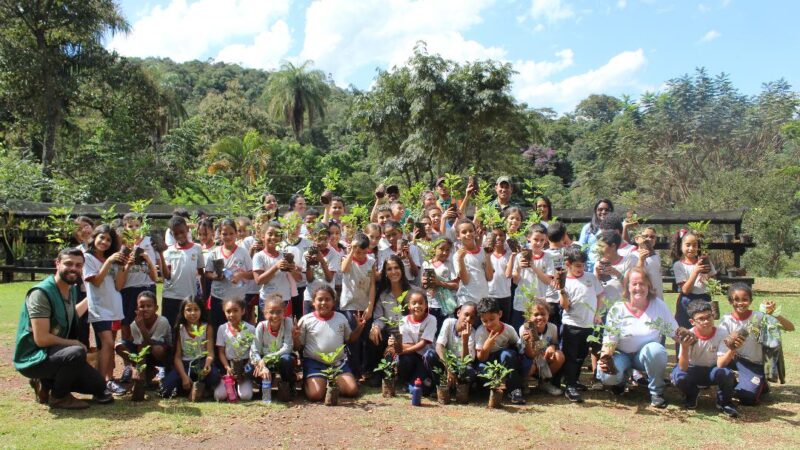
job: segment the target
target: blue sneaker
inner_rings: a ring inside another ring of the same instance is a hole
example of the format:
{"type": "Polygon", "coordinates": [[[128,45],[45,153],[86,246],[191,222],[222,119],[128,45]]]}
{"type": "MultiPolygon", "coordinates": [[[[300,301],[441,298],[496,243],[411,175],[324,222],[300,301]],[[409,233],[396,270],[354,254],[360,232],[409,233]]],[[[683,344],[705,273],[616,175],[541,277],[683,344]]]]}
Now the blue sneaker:
{"type": "Polygon", "coordinates": [[[114,395],[119,396],[123,395],[127,393],[127,390],[123,387],[112,380],[109,380],[106,384],[106,389],[114,395]]]}

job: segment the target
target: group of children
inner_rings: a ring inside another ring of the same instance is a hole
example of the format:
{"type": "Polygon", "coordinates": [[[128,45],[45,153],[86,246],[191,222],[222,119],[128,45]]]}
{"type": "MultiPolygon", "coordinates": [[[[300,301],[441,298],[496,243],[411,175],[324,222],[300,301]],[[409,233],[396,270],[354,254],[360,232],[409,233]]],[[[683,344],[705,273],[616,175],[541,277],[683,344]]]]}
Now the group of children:
{"type": "MultiPolygon", "coordinates": [[[[332,196],[321,219],[309,211],[291,211],[279,218],[275,197],[267,195],[264,204],[265,213],[253,222],[248,217],[190,223],[185,214],[171,217],[166,238],[167,248],[157,252],[147,237],[133,244],[144,250],[140,259],[124,253],[117,230],[106,224],[94,228],[90,236],[78,229],[86,257],[84,283],[89,301],[89,320],[99,341],[99,368],[113,394],[126,392],[112,377],[116,330],[123,332],[117,352],[126,362],[122,381],[137,377],[158,378],[164,397],[188,392],[201,379],[218,401],[230,397],[224,378],[234,379],[238,398],[249,399],[261,384],[252,381],[278,378],[293,388],[300,378],[308,400],[321,401],[328,387],[324,371],[332,365],[323,355],[337,354],[332,364],[343,371],[336,381],[343,396],[357,396],[360,384],[380,382],[380,360],[395,361],[397,384],[405,387],[420,378],[425,393],[432,392],[447,361],[458,358],[465,364],[464,377],[474,385],[488,362],[497,361],[511,370],[504,383],[511,403],[522,404],[533,378],[542,391],[580,402],[580,391],[588,388],[579,382],[583,360],[591,354],[593,374],[598,369],[599,337],[608,307],[622,300],[625,273],[636,267],[647,273],[660,301],[664,302],[660,258],[653,248],[656,230],[646,227],[628,244],[622,220],[609,215],[600,224],[590,249],[572,243],[564,223],[554,221],[525,222],[523,211],[511,205],[503,209],[504,224],[491,229],[465,217],[465,207],[426,199],[423,217],[408,222],[403,204],[376,205],[371,222],[358,229],[342,219],[346,209],[343,199],[332,196]],[[150,374],[137,374],[125,355],[150,346],[150,368],[162,368],[150,374]],[[155,288],[159,267],[164,285],[159,317],[155,288]]],[[[706,280],[715,274],[712,265],[698,254],[698,236],[683,231],[675,237],[675,278],[680,289],[677,323],[691,329],[696,339],[677,337],[680,348],[678,364],[672,373],[673,383],[684,393],[686,406],[696,402],[698,387],[718,383],[720,396],[738,395],[742,403],[755,404],[766,387],[759,336],[739,334],[726,344],[725,337],[747,327],[746,321],[773,324],[790,331],[794,326],[783,317],[772,318],[774,303],[764,312],[749,313],[751,294],[746,287],[733,287],[729,293],[734,312],[724,318],[716,329],[710,319],[706,280]]],[[[123,229],[139,227],[141,218],[126,214],[123,229]]]]}

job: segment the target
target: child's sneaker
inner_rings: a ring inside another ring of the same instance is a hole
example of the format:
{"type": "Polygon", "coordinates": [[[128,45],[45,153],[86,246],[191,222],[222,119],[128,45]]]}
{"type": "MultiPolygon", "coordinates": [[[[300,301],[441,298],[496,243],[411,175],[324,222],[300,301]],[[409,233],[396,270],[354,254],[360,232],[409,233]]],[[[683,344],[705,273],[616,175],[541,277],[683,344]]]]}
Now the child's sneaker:
{"type": "Polygon", "coordinates": [[[667,402],[665,398],[660,394],[651,394],[651,401],[650,405],[653,407],[657,408],[662,409],[667,407],[667,402]]]}
{"type": "Polygon", "coordinates": [[[131,365],[125,365],[123,369],[122,375],[119,379],[120,383],[130,383],[132,378],[132,374],[133,370],[131,365]]]}
{"type": "Polygon", "coordinates": [[[717,409],[729,417],[733,418],[737,418],[739,415],[738,411],[732,404],[724,405],[717,404],[717,409]]]}
{"type": "Polygon", "coordinates": [[[692,410],[696,409],[697,407],[699,395],[695,394],[694,396],[685,396],[684,401],[684,408],[692,410]]]}
{"type": "Polygon", "coordinates": [[[554,396],[559,396],[563,393],[561,389],[555,386],[548,381],[544,381],[539,384],[539,388],[548,394],[554,396]]]}
{"type": "Polygon", "coordinates": [[[610,387],[610,391],[616,396],[620,396],[624,395],[627,391],[627,387],[625,382],[621,384],[615,385],[610,387]]]}
{"type": "Polygon", "coordinates": [[[582,397],[578,390],[577,386],[567,386],[565,393],[565,397],[572,402],[578,403],[582,403],[583,401],[582,397]]]}
{"type": "Polygon", "coordinates": [[[514,389],[510,394],[510,400],[512,404],[517,404],[517,405],[526,403],[526,401],[523,396],[521,389],[514,389]]]}
{"type": "Polygon", "coordinates": [[[111,392],[111,394],[119,396],[124,395],[127,391],[126,389],[118,384],[112,380],[109,380],[106,384],[106,389],[111,392]]]}
{"type": "Polygon", "coordinates": [[[97,403],[98,404],[108,404],[113,402],[114,400],[113,396],[108,390],[104,390],[103,394],[101,395],[94,395],[92,398],[93,402],[97,403]]]}
{"type": "Polygon", "coordinates": [[[164,379],[165,377],[165,369],[166,368],[158,366],[160,367],[157,367],[157,373],[155,379],[156,381],[160,381],[164,379]]]}

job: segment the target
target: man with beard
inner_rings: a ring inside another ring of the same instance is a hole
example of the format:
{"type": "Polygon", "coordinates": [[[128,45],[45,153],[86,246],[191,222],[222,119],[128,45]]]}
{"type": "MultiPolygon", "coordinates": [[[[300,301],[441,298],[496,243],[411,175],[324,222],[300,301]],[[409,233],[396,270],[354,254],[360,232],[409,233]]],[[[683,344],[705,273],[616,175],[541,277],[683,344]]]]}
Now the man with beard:
{"type": "Polygon", "coordinates": [[[110,403],[114,398],[105,389],[105,380],[87,361],[86,347],[77,340],[78,317],[88,312],[86,299],[76,304],[78,291],[76,285],[81,278],[84,256],[80,249],[70,248],[61,251],[56,260],[56,274],[47,278],[29,291],[20,314],[13,361],[15,367],[21,374],[29,379],[39,403],[48,403],[51,408],[74,409],[83,409],[89,406],[87,402],[73,397],[72,392],[91,394],[95,403],[110,403]]]}

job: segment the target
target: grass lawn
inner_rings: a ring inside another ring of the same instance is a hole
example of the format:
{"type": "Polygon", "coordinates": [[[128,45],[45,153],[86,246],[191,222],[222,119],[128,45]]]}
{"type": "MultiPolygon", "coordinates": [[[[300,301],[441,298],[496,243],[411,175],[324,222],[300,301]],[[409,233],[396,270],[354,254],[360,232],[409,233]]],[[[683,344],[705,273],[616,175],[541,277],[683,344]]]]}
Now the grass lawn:
{"type": "MultiPolygon", "coordinates": [[[[784,342],[788,377],[787,384],[772,386],[772,392],[765,404],[754,408],[740,407],[741,417],[733,421],[716,414],[710,390],[704,391],[697,411],[681,410],[679,393],[672,387],[665,393],[671,404],[665,411],[649,408],[645,391],[639,389],[618,400],[606,392],[588,392],[584,405],[569,404],[563,397],[553,398],[534,391],[523,407],[507,406],[502,411],[486,410],[486,396],[476,395],[469,406],[439,406],[426,399],[422,408],[412,408],[406,394],[389,400],[382,398],[377,390],[369,390],[357,400],[343,400],[340,406],[332,408],[299,401],[289,405],[276,404],[266,406],[256,401],[241,404],[191,403],[183,399],[161,400],[153,398],[135,405],[125,397],[108,406],[94,405],[86,411],[56,412],[36,403],[25,379],[16,373],[10,363],[19,308],[30,283],[0,284],[0,378],[6,387],[0,390],[0,448],[75,448],[98,447],[125,448],[205,447],[252,448],[343,448],[539,448],[634,447],[665,448],[687,447],[718,448],[800,448],[800,384],[795,373],[800,367],[800,334],[786,332],[784,342]]],[[[783,296],[776,298],[785,315],[800,325],[800,296],[783,296]]],[[[674,305],[674,293],[666,301],[674,305]]],[[[723,304],[723,314],[730,309],[723,304]]]]}

